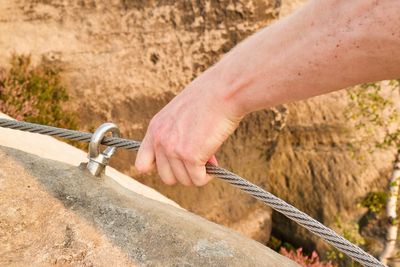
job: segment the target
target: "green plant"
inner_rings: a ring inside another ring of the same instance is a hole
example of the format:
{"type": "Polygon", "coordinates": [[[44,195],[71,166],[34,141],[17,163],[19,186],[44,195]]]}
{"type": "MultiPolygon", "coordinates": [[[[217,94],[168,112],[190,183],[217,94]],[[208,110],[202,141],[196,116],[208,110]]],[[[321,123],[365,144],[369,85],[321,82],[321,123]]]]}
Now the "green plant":
{"type": "Polygon", "coordinates": [[[0,68],[0,107],[1,111],[19,120],[56,126],[76,129],[75,117],[73,113],[67,111],[63,108],[68,99],[67,91],[60,81],[60,69],[51,66],[43,62],[33,68],[30,56],[18,56],[14,55],[11,59],[11,65],[10,69],[0,68]]]}
{"type": "MultiPolygon", "coordinates": [[[[30,56],[18,55],[12,55],[10,62],[10,68],[0,68],[0,111],[18,120],[72,129],[77,129],[76,117],[75,114],[66,110],[66,107],[69,99],[66,88],[62,85],[60,77],[61,69],[50,65],[43,60],[36,66],[32,66],[30,56]]],[[[85,146],[73,141],[68,142],[80,148],[85,146]]]]}
{"type": "Polygon", "coordinates": [[[365,198],[360,202],[361,206],[367,208],[369,212],[377,213],[381,212],[384,208],[385,207],[388,196],[387,192],[384,192],[381,191],[377,192],[369,192],[365,198]]]}
{"type": "MultiPolygon", "coordinates": [[[[339,217],[335,217],[335,225],[339,233],[346,239],[355,244],[359,246],[365,245],[365,240],[359,233],[359,225],[356,223],[343,223],[339,217]]],[[[341,252],[335,248],[328,250],[326,255],[328,259],[336,263],[340,266],[362,267],[361,265],[351,259],[347,257],[341,252]]]]}
{"type": "Polygon", "coordinates": [[[268,247],[278,252],[283,248],[287,249],[288,250],[295,250],[295,246],[292,244],[288,242],[282,240],[272,235],[271,236],[267,244],[268,247]]]}
{"type": "Polygon", "coordinates": [[[375,83],[368,83],[360,85],[348,90],[350,101],[348,107],[345,112],[347,118],[354,122],[357,133],[357,142],[359,146],[363,146],[368,145],[370,149],[381,148],[385,148],[391,146],[396,146],[400,145],[400,131],[398,127],[399,121],[399,111],[395,104],[394,99],[398,98],[399,92],[398,93],[399,84],[399,80],[391,80],[391,81],[375,83]]]}

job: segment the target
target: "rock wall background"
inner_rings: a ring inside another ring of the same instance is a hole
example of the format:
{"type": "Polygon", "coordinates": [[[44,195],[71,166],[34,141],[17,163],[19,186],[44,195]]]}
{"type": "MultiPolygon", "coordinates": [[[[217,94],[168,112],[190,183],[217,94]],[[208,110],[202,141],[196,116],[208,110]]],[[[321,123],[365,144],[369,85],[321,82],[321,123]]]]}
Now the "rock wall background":
{"type": "MultiPolygon", "coordinates": [[[[246,36],[288,14],[301,5],[304,1],[257,0],[243,1],[229,0],[165,1],[117,0],[50,1],[2,0],[0,6],[0,64],[6,65],[12,53],[31,54],[36,62],[43,57],[48,61],[63,68],[64,79],[72,98],[70,108],[78,113],[82,130],[90,130],[107,120],[119,124],[124,136],[133,139],[141,139],[151,117],[189,82],[246,36]]],[[[239,128],[225,144],[217,155],[221,165],[266,188],[328,226],[334,226],[335,215],[347,221],[358,220],[363,211],[356,206],[361,198],[372,189],[385,187],[387,174],[391,167],[392,155],[390,151],[375,156],[364,152],[366,160],[359,162],[347,147],[353,141],[349,132],[350,123],[342,116],[348,99],[345,91],[332,94],[255,113],[244,119],[239,128]]],[[[121,151],[111,164],[142,182],[155,188],[187,209],[214,221],[228,226],[264,243],[269,240],[272,223],[274,235],[307,248],[322,247],[321,242],[276,213],[271,214],[271,210],[226,184],[216,180],[202,188],[167,187],[162,184],[156,175],[138,176],[133,167],[134,155],[121,151]]]]}

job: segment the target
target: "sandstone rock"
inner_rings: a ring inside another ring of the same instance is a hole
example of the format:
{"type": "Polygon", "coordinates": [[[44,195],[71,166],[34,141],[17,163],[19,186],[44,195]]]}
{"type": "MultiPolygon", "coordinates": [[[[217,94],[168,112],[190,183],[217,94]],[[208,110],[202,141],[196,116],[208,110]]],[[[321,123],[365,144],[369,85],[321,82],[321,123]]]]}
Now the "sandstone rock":
{"type": "MultiPolygon", "coordinates": [[[[222,0],[176,1],[116,1],[96,0],[74,1],[40,1],[14,0],[0,4],[0,63],[6,64],[12,52],[31,54],[36,61],[43,56],[46,60],[64,68],[64,78],[72,97],[71,108],[79,112],[81,120],[81,129],[88,129],[107,121],[113,121],[121,127],[124,136],[134,139],[141,139],[151,117],[191,80],[242,39],[280,17],[287,15],[305,1],[297,0],[261,0],[239,1],[222,0]]],[[[390,150],[374,157],[364,152],[365,161],[361,164],[346,147],[353,141],[347,132],[350,124],[343,115],[347,101],[346,93],[340,92],[253,114],[245,119],[232,137],[226,142],[217,156],[222,166],[234,171],[283,198],[328,226],[334,226],[335,215],[346,221],[357,220],[363,211],[357,208],[357,202],[370,190],[383,187],[386,182],[384,175],[390,170],[393,157],[390,150]]],[[[268,242],[271,226],[271,210],[250,197],[222,182],[216,181],[202,188],[189,188],[164,186],[155,175],[139,176],[134,171],[132,153],[121,152],[111,164],[148,185],[155,188],[187,209],[216,222],[229,226],[263,242],[268,242]]],[[[273,213],[274,234],[292,243],[313,249],[320,241],[278,214],[273,213]]]]}
{"type": "MultiPolygon", "coordinates": [[[[49,136],[14,130],[0,127],[0,146],[5,146],[19,150],[45,158],[60,161],[71,165],[78,166],[82,163],[88,161],[87,157],[87,153],[55,138],[49,136]]],[[[126,189],[146,197],[181,208],[178,204],[164,196],[155,190],[140,183],[128,176],[110,167],[105,168],[105,174],[126,189]]],[[[13,119],[8,116],[0,112],[0,118],[13,119]]]]}
{"type": "Polygon", "coordinates": [[[173,206],[149,199],[127,190],[108,177],[98,178],[92,176],[86,171],[67,164],[42,158],[6,147],[0,147],[0,245],[0,266],[7,266],[178,266],[298,266],[298,265],[257,242],[246,238],[228,229],[205,220],[200,217],[173,206]]]}

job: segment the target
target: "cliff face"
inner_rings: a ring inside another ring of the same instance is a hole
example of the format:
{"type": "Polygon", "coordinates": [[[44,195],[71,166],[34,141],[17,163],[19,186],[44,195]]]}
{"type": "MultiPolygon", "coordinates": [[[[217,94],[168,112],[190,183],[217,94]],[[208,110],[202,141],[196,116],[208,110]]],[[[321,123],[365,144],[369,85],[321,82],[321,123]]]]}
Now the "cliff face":
{"type": "MultiPolygon", "coordinates": [[[[71,109],[79,111],[81,128],[86,129],[100,124],[105,121],[113,121],[119,125],[124,136],[134,139],[141,139],[151,117],[190,81],[246,36],[271,23],[280,16],[280,10],[285,15],[301,1],[256,0],[244,2],[223,0],[213,1],[107,1],[103,0],[71,1],[20,1],[9,1],[0,7],[0,63],[6,64],[11,52],[30,53],[37,60],[41,57],[64,68],[64,77],[72,98],[71,109]]],[[[255,113],[244,119],[239,128],[225,144],[217,155],[221,165],[270,190],[324,223],[332,226],[336,215],[346,219],[357,219],[361,212],[356,206],[360,198],[373,188],[382,186],[385,182],[381,175],[391,168],[391,152],[374,157],[367,155],[363,163],[358,162],[346,146],[352,141],[347,132],[349,125],[342,114],[348,100],[345,91],[309,100],[255,113]]],[[[136,175],[131,154],[120,152],[112,163],[116,167],[134,176],[140,181],[157,189],[186,208],[216,222],[224,224],[265,243],[269,237],[271,225],[271,211],[253,199],[217,180],[202,188],[167,187],[163,185],[155,175],[143,176],[136,175]]],[[[317,240],[279,215],[273,214],[274,233],[292,242],[312,247],[317,240]]]]}

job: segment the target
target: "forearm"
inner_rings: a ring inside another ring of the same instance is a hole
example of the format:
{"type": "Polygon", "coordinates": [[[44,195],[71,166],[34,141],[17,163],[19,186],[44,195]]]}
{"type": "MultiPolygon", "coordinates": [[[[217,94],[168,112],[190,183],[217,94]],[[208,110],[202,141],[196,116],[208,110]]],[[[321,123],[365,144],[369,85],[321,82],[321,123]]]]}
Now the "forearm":
{"type": "Polygon", "coordinates": [[[321,94],[365,82],[396,78],[400,77],[400,8],[400,1],[394,0],[373,1],[361,0],[346,1],[342,0],[330,0],[320,1],[316,0],[311,2],[295,14],[283,20],[260,31],[244,41],[223,57],[221,61],[211,68],[198,79],[212,81],[218,85],[215,94],[220,100],[231,104],[231,108],[239,117],[253,111],[321,94]]]}
{"type": "Polygon", "coordinates": [[[313,0],[299,12],[253,35],[233,49],[219,62],[193,81],[177,96],[152,118],[136,159],[136,166],[139,171],[148,171],[156,166],[163,181],[168,184],[173,184],[178,181],[185,185],[204,185],[212,178],[206,174],[205,162],[216,163],[213,156],[220,146],[237,127],[242,117],[250,112],[284,103],[309,97],[363,82],[400,77],[400,0],[313,0]]]}

